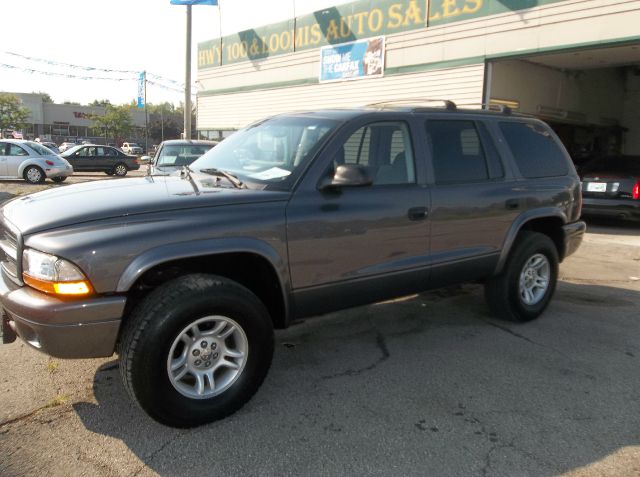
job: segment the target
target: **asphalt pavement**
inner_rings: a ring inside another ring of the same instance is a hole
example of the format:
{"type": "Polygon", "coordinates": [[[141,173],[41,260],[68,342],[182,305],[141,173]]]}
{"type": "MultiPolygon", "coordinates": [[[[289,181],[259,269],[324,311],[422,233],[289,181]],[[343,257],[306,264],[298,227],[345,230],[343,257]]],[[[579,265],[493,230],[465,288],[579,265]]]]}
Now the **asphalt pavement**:
{"type": "Polygon", "coordinates": [[[527,324],[504,323],[493,318],[484,303],[480,285],[454,287],[310,319],[277,333],[277,347],[271,370],[258,394],[242,409],[228,419],[192,430],[175,430],[154,423],[129,400],[120,381],[116,359],[70,361],[51,359],[19,342],[0,347],[0,476],[42,475],[223,475],[334,476],[347,475],[419,475],[442,476],[640,475],[640,225],[592,224],[581,249],[561,265],[560,283],[552,304],[542,318],[527,324]]]}

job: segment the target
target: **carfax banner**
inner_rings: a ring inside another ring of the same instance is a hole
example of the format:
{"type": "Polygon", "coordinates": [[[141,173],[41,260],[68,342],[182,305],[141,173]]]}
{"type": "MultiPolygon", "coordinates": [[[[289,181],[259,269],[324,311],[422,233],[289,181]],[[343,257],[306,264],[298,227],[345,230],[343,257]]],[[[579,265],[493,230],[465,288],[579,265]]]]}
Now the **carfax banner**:
{"type": "Polygon", "coordinates": [[[322,82],[348,80],[370,77],[382,76],[384,71],[385,45],[385,38],[381,36],[337,45],[332,45],[321,48],[321,60],[319,80],[322,82]]]}

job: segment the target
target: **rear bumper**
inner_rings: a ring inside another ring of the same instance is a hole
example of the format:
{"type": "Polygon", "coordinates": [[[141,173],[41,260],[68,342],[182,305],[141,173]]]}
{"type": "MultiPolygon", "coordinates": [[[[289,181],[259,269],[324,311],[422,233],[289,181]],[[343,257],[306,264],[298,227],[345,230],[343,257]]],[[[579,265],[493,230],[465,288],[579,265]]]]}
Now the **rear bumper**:
{"type": "Polygon", "coordinates": [[[570,223],[563,226],[564,252],[561,259],[568,257],[576,251],[582,242],[586,229],[586,223],[583,221],[578,221],[576,222],[570,223]]]}
{"type": "Polygon", "coordinates": [[[60,167],[62,168],[51,168],[45,169],[45,174],[47,178],[60,177],[67,177],[72,175],[74,171],[73,172],[73,168],[64,168],[60,167]]]}
{"type": "Polygon", "coordinates": [[[602,217],[615,218],[633,220],[640,220],[640,201],[629,199],[605,199],[583,198],[582,216],[602,217]]]}
{"type": "Polygon", "coordinates": [[[60,358],[90,358],[111,356],[114,352],[126,300],[125,296],[95,297],[80,301],[67,301],[41,293],[29,287],[18,287],[0,273],[0,304],[6,316],[5,321],[13,332],[31,346],[49,355],[60,358]]]}

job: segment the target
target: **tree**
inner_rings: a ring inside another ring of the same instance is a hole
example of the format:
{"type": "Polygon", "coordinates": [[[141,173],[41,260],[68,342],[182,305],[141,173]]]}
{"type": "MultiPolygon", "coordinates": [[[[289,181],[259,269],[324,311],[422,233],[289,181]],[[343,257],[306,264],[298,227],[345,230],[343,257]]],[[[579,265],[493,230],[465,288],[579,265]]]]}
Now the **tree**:
{"type": "Polygon", "coordinates": [[[103,100],[94,100],[93,102],[89,103],[89,106],[95,106],[106,107],[110,105],[112,105],[111,104],[110,100],[106,99],[101,99],[103,100]]]}
{"type": "Polygon", "coordinates": [[[54,102],[50,95],[47,93],[40,91],[36,92],[33,92],[33,94],[41,95],[43,103],[54,103],[54,102]]]}
{"type": "Polygon", "coordinates": [[[158,117],[149,123],[149,137],[153,143],[158,144],[164,137],[164,140],[173,139],[179,139],[182,131],[182,124],[171,118],[166,118],[162,119],[158,117]]]}
{"type": "Polygon", "coordinates": [[[102,116],[97,115],[93,116],[95,127],[104,129],[107,136],[111,136],[118,142],[126,137],[131,131],[133,127],[129,105],[116,106],[108,104],[104,115],[102,116]]]}
{"type": "Polygon", "coordinates": [[[30,115],[30,111],[21,105],[20,100],[14,95],[4,93],[0,93],[0,133],[6,129],[20,129],[24,127],[30,115]]]}

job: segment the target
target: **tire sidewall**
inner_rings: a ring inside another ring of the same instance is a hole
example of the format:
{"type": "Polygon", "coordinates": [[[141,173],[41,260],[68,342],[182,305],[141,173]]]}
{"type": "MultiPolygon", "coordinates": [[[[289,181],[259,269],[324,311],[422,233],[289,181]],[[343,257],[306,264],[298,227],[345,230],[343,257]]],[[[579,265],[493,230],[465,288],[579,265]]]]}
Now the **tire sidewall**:
{"type": "Polygon", "coordinates": [[[224,417],[237,409],[252,396],[264,378],[273,352],[273,333],[268,315],[260,302],[254,303],[226,288],[223,294],[207,293],[186,293],[178,304],[164,308],[161,313],[150,321],[143,331],[137,344],[132,366],[132,375],[136,397],[142,406],[153,418],[177,427],[189,427],[224,417]],[[167,360],[170,349],[177,336],[185,327],[199,319],[214,315],[220,315],[233,319],[243,330],[248,340],[248,351],[244,368],[233,384],[225,392],[208,399],[191,399],[178,392],[169,380],[167,369],[167,360]]]}
{"type": "Polygon", "coordinates": [[[516,313],[521,319],[521,321],[529,321],[539,316],[546,308],[549,304],[553,296],[557,284],[558,270],[558,254],[555,246],[549,238],[541,234],[535,234],[530,237],[517,251],[508,265],[508,291],[510,303],[516,313]],[[541,254],[545,256],[549,263],[550,274],[548,286],[544,296],[538,303],[531,305],[524,303],[520,295],[519,286],[519,282],[520,276],[526,263],[536,254],[541,254]]]}

